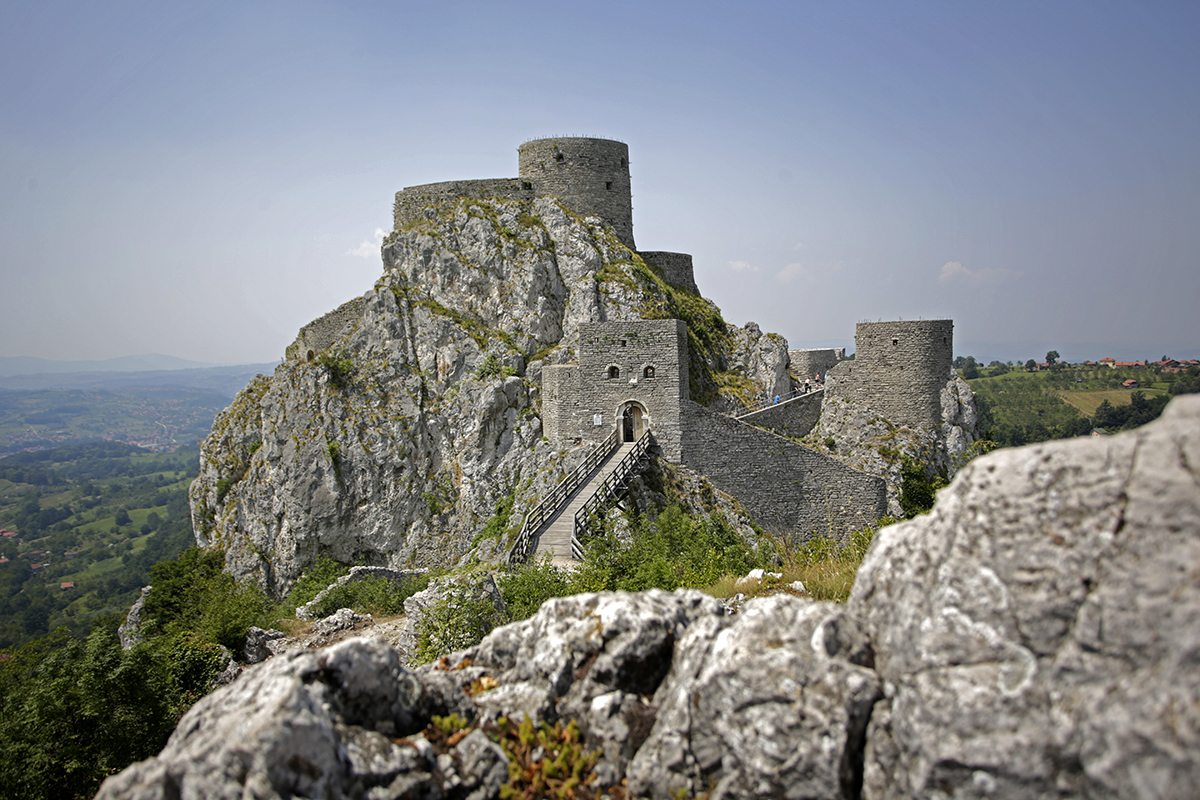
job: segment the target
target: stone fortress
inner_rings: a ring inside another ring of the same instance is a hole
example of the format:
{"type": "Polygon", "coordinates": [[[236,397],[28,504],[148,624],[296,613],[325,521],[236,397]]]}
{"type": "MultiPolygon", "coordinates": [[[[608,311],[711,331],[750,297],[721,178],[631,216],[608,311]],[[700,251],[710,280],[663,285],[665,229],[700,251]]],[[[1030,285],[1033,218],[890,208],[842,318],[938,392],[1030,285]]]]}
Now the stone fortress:
{"type": "MultiPolygon", "coordinates": [[[[601,443],[615,430],[619,441],[632,441],[651,430],[663,458],[702,473],[719,489],[736,498],[762,527],[778,532],[825,533],[837,536],[872,523],[887,512],[885,481],[793,440],[813,429],[821,409],[820,395],[790,399],[739,419],[718,413],[691,401],[689,392],[687,327],[681,319],[590,323],[581,326],[577,363],[545,366],[542,372],[543,433],[555,444],[601,443]]],[[[498,198],[532,204],[536,198],[553,197],[577,215],[595,217],[612,226],[621,242],[634,251],[628,146],[612,140],[587,138],[551,138],[529,141],[519,148],[519,177],[455,181],[407,187],[395,195],[394,220],[397,228],[447,209],[462,198],[498,198]]],[[[789,350],[791,380],[828,373],[828,395],[852,401],[902,425],[936,430],[941,421],[941,393],[952,374],[952,321],[860,323],[856,332],[857,358],[847,361],[844,349],[789,350]]],[[[698,296],[690,254],[635,251],[673,286],[698,296]]]]}

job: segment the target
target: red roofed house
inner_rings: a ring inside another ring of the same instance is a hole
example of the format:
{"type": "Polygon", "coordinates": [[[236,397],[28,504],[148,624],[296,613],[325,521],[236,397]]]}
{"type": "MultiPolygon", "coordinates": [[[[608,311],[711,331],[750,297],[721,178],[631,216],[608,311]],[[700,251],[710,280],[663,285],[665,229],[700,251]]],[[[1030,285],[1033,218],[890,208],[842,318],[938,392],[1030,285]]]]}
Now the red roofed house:
{"type": "Polygon", "coordinates": [[[1123,387],[1127,389],[1136,388],[1138,387],[1138,382],[1134,379],[1126,379],[1122,384],[1123,387]]]}

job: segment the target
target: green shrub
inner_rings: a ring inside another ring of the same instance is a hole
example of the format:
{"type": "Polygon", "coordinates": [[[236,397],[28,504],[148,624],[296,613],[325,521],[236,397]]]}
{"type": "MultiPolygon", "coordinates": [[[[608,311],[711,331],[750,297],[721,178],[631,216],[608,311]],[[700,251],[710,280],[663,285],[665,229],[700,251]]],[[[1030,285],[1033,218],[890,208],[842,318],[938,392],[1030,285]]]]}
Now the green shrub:
{"type": "Polygon", "coordinates": [[[906,516],[910,518],[928,512],[933,508],[936,491],[946,485],[946,480],[938,474],[930,478],[929,471],[925,464],[907,456],[902,460],[901,473],[902,481],[899,500],[900,505],[906,516]]]}
{"type": "Polygon", "coordinates": [[[288,593],[284,606],[290,613],[314,599],[318,593],[333,584],[336,580],[349,573],[349,567],[322,556],[317,559],[316,563],[301,575],[295,582],[288,593]]]}
{"type": "Polygon", "coordinates": [[[492,599],[481,592],[476,582],[469,581],[462,583],[449,583],[443,586],[443,596],[426,610],[416,626],[417,648],[416,659],[418,663],[427,663],[442,655],[478,644],[492,629],[509,621],[505,613],[496,607],[492,599]]]}
{"type": "Polygon", "coordinates": [[[499,579],[499,588],[510,618],[514,621],[525,619],[533,615],[547,599],[573,594],[578,590],[572,581],[570,574],[553,566],[548,558],[538,562],[530,562],[513,568],[499,579]]]}
{"type": "Polygon", "coordinates": [[[334,352],[326,351],[317,358],[316,363],[327,370],[330,383],[335,387],[339,389],[345,388],[352,380],[356,371],[355,364],[345,351],[341,350],[334,352]]]}
{"type": "Polygon", "coordinates": [[[368,613],[374,616],[391,616],[403,613],[404,609],[403,602],[414,594],[427,588],[429,579],[427,575],[411,576],[399,582],[383,577],[376,577],[344,584],[333,589],[325,596],[314,610],[316,617],[326,617],[341,608],[349,608],[360,613],[368,613]]]}
{"type": "Polygon", "coordinates": [[[494,353],[489,353],[485,359],[480,363],[476,370],[475,375],[476,379],[488,379],[500,377],[508,377],[516,374],[516,370],[510,366],[504,365],[494,353]]]}

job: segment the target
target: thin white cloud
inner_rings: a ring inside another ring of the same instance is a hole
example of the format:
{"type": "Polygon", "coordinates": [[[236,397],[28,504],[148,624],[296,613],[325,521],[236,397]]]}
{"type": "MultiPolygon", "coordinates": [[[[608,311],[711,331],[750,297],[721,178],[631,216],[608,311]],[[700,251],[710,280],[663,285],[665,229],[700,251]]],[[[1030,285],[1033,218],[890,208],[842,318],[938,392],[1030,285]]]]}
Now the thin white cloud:
{"type": "Polygon", "coordinates": [[[804,248],[804,244],[802,242],[798,242],[793,246],[792,251],[796,251],[800,250],[804,248]]]}
{"type": "Polygon", "coordinates": [[[977,283],[995,283],[1017,279],[1023,276],[1024,272],[1001,268],[987,268],[972,270],[964,266],[961,262],[951,261],[944,264],[941,268],[939,276],[939,282],[962,281],[977,283]]]}
{"type": "Polygon", "coordinates": [[[733,261],[728,263],[728,265],[734,272],[742,272],[746,271],[755,272],[759,271],[760,268],[745,261],[733,261]]]}
{"type": "Polygon", "coordinates": [[[777,278],[782,282],[786,283],[790,281],[798,275],[805,274],[804,266],[801,263],[798,262],[785,265],[777,274],[777,278]]]}
{"type": "Polygon", "coordinates": [[[348,254],[364,258],[370,258],[378,255],[385,234],[384,230],[380,228],[376,228],[374,236],[374,241],[369,240],[365,240],[358,246],[347,251],[348,254]]]}
{"type": "Polygon", "coordinates": [[[801,262],[794,262],[786,265],[775,275],[781,283],[787,283],[797,277],[803,277],[809,279],[823,278],[835,273],[841,272],[844,268],[844,261],[832,261],[815,264],[805,264],[801,262]]]}

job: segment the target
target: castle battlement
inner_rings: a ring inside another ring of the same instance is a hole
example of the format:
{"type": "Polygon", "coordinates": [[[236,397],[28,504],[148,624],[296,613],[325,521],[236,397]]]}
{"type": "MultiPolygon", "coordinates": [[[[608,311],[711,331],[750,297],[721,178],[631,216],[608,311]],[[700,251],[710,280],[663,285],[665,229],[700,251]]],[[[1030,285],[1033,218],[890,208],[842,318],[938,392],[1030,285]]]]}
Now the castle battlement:
{"type": "Polygon", "coordinates": [[[465,197],[485,198],[490,197],[530,202],[536,198],[554,197],[580,216],[597,216],[612,225],[622,243],[634,250],[630,172],[627,144],[613,140],[577,137],[560,137],[530,140],[518,148],[518,177],[444,182],[407,187],[397,193],[394,208],[394,226],[399,228],[418,219],[425,209],[445,207],[465,197]]]}

